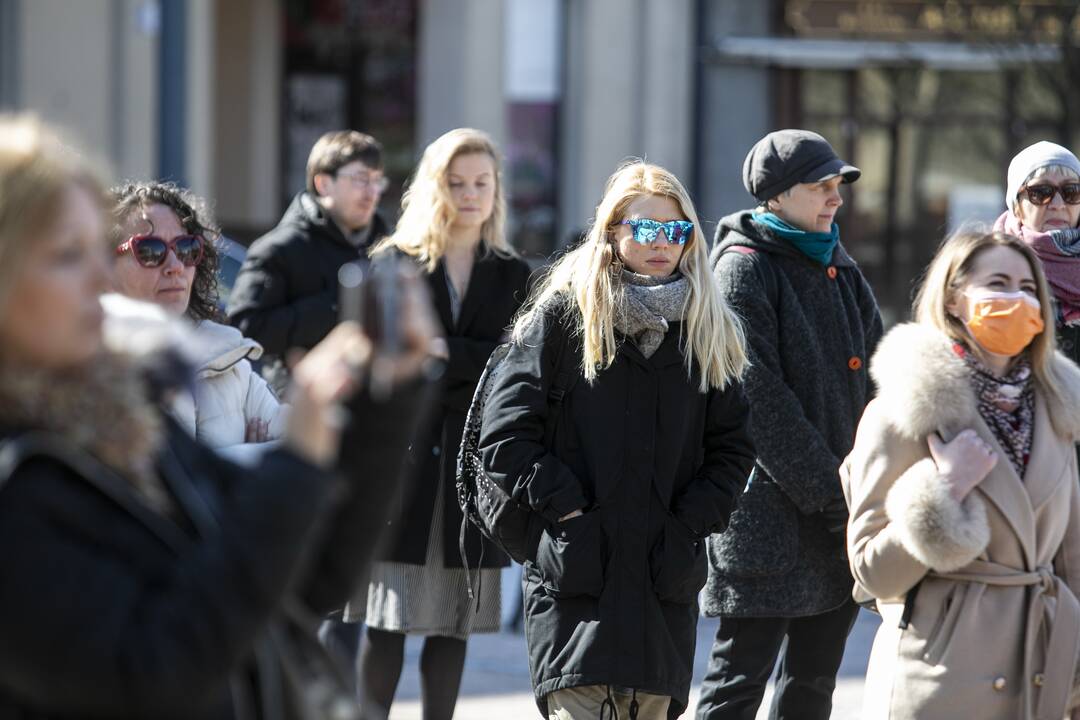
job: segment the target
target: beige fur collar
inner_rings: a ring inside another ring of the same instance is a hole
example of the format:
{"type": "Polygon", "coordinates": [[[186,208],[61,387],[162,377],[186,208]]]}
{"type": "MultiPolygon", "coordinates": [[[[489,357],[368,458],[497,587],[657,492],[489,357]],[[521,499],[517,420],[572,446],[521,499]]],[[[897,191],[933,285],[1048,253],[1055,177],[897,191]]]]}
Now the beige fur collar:
{"type": "MultiPolygon", "coordinates": [[[[881,341],[871,361],[870,374],[877,388],[877,396],[884,405],[891,423],[901,434],[914,439],[921,439],[940,429],[960,429],[970,425],[979,414],[966,363],[953,350],[953,341],[937,328],[917,323],[906,323],[894,327],[881,341]]],[[[1063,437],[1074,440],[1080,439],[1080,369],[1061,353],[1056,353],[1052,366],[1062,386],[1060,397],[1043,393],[1055,430],[1063,437]]]]}
{"type": "Polygon", "coordinates": [[[85,367],[64,371],[47,371],[7,366],[0,369],[0,420],[7,428],[45,430],[55,432],[72,444],[93,455],[104,464],[128,479],[150,505],[159,511],[169,508],[168,496],[154,467],[154,461],[163,441],[163,426],[160,412],[148,399],[146,385],[128,357],[112,353],[105,354],[85,367]]]}

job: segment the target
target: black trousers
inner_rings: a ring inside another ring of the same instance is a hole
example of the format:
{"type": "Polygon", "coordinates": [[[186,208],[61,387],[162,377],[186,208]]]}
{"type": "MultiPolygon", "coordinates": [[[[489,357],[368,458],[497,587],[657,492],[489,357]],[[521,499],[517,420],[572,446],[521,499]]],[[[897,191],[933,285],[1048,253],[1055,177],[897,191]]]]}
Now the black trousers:
{"type": "Polygon", "coordinates": [[[850,600],[839,608],[820,615],[796,618],[723,618],[720,622],[700,696],[695,720],[754,720],[771,673],[786,636],[787,645],[779,670],[769,720],[828,720],[832,706],[832,696],[847,637],[857,617],[858,606],[850,600]]]}

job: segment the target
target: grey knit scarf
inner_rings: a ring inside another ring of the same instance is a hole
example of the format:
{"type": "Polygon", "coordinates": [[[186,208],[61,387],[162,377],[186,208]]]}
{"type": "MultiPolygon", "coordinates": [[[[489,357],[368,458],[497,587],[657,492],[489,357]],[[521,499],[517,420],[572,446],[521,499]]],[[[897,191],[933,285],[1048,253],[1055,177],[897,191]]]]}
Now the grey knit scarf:
{"type": "Polygon", "coordinates": [[[649,359],[661,344],[671,322],[682,320],[684,307],[689,289],[689,284],[686,278],[677,273],[661,278],[638,274],[624,269],[621,274],[623,289],[623,301],[615,314],[614,323],[615,329],[631,338],[645,357],[649,359]]]}

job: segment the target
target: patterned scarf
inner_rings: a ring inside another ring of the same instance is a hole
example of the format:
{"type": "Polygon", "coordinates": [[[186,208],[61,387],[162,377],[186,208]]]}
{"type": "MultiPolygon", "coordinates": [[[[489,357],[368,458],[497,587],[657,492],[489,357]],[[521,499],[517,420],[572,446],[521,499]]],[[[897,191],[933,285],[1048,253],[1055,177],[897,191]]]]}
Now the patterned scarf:
{"type": "Polygon", "coordinates": [[[661,278],[638,274],[624,269],[621,274],[623,289],[623,301],[615,314],[614,323],[615,328],[632,339],[645,357],[649,358],[661,344],[671,322],[681,320],[689,288],[686,278],[677,273],[661,278]]]}
{"type": "Polygon", "coordinates": [[[1033,435],[1034,413],[1034,391],[1030,362],[1026,356],[1022,356],[1004,378],[997,378],[976,359],[974,353],[964,352],[964,358],[970,369],[980,414],[1005,452],[1017,474],[1022,480],[1030,455],[1033,435]]]}
{"type": "Polygon", "coordinates": [[[1058,305],[1059,323],[1065,325],[1080,324],[1080,229],[1063,229],[1046,232],[1038,232],[1023,226],[1018,217],[1010,211],[1005,211],[995,223],[994,229],[1017,236],[1033,249],[1041,260],[1054,297],[1058,305]]]}

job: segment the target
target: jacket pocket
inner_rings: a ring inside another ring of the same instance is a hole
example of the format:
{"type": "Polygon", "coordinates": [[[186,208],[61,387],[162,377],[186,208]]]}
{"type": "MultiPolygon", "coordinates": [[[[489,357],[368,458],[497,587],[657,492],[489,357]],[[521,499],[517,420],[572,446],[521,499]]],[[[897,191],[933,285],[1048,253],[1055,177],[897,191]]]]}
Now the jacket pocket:
{"type": "Polygon", "coordinates": [[[537,548],[535,564],[541,575],[544,588],[554,597],[563,598],[578,596],[600,596],[604,582],[604,539],[597,512],[593,511],[578,517],[551,524],[542,531],[537,548]]]}
{"type": "Polygon", "coordinates": [[[738,497],[736,506],[725,531],[710,538],[710,554],[714,565],[721,573],[742,577],[760,577],[787,573],[795,566],[798,552],[798,512],[793,503],[774,482],[757,469],[745,491],[738,497]]]}
{"type": "Polygon", "coordinates": [[[694,601],[707,579],[708,567],[704,541],[694,537],[676,518],[668,517],[663,532],[650,553],[650,569],[655,593],[661,601],[688,604],[694,601]]]}
{"type": "Polygon", "coordinates": [[[930,665],[938,665],[944,657],[957,625],[965,596],[963,591],[966,586],[957,583],[945,595],[938,615],[927,638],[922,659],[930,665]]]}

